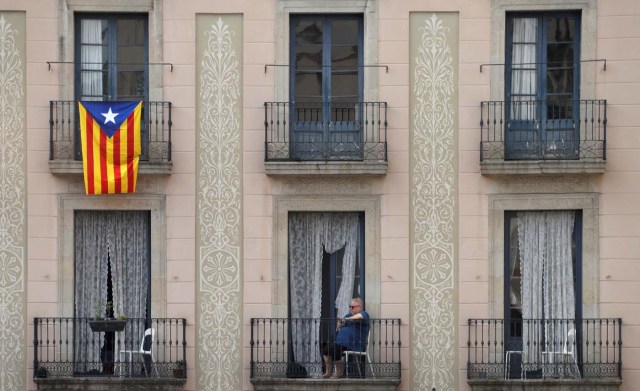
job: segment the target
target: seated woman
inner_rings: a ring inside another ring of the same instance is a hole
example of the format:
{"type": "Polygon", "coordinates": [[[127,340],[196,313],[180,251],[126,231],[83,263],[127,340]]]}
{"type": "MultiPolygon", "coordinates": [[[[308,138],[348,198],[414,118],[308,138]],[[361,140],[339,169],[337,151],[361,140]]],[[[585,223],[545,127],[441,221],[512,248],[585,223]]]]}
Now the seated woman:
{"type": "Polygon", "coordinates": [[[355,298],[351,300],[350,311],[343,319],[339,319],[336,326],[336,334],[335,343],[330,343],[322,347],[322,353],[325,366],[325,372],[320,376],[323,378],[336,378],[343,377],[344,373],[344,366],[341,359],[343,351],[349,350],[364,352],[368,343],[367,338],[370,326],[369,317],[368,313],[363,310],[363,301],[359,298],[355,298]],[[335,373],[333,373],[334,360],[335,362],[335,373]]]}

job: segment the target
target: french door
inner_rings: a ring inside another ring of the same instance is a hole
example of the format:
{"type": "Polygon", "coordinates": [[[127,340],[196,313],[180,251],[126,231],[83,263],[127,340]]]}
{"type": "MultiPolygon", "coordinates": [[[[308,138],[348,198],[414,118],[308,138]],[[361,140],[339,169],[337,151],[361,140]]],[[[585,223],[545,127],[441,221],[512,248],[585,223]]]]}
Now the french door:
{"type": "Polygon", "coordinates": [[[291,156],[304,160],[355,159],[363,155],[362,128],[360,121],[362,117],[362,92],[363,24],[362,15],[305,15],[291,15],[290,38],[291,45],[290,52],[291,63],[290,76],[291,156]]]}
{"type": "Polygon", "coordinates": [[[506,83],[506,113],[507,117],[505,155],[506,159],[574,159],[578,157],[580,134],[579,91],[580,49],[580,13],[566,13],[507,14],[506,83]]]}

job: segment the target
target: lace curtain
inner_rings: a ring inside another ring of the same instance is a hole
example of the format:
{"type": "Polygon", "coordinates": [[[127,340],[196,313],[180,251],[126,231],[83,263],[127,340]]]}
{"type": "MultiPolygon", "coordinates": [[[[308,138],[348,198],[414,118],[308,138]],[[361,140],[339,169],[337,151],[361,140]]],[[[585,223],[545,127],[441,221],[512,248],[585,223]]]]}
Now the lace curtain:
{"type": "MultiPolygon", "coordinates": [[[[75,231],[75,314],[76,318],[93,318],[96,311],[96,305],[102,309],[101,315],[104,314],[104,304],[107,300],[107,274],[108,252],[108,239],[103,233],[104,221],[96,216],[95,212],[79,211],[74,215],[75,231]]],[[[75,370],[82,373],[94,368],[89,368],[88,363],[101,363],[100,353],[104,343],[104,333],[92,333],[88,327],[75,327],[75,340],[79,342],[74,345],[75,350],[76,366],[75,370]],[[89,341],[95,341],[95,343],[85,343],[89,341]]]]}
{"type": "Polygon", "coordinates": [[[566,211],[547,211],[543,212],[518,212],[518,239],[522,274],[521,285],[523,326],[523,363],[539,361],[545,346],[564,346],[567,342],[567,335],[572,322],[564,322],[560,323],[544,322],[544,328],[534,320],[568,319],[573,320],[575,316],[575,303],[572,246],[572,236],[574,221],[574,213],[566,211]],[[526,341],[546,341],[544,346],[526,341]]]}
{"type": "MultiPolygon", "coordinates": [[[[290,304],[292,318],[320,319],[321,313],[322,283],[322,268],[323,250],[331,254],[345,247],[342,271],[343,278],[334,304],[340,317],[347,312],[353,290],[355,273],[355,264],[359,221],[357,213],[333,213],[302,212],[289,214],[290,304]]],[[[313,362],[319,355],[319,346],[308,342],[319,340],[319,328],[309,322],[303,322],[299,325],[295,325],[292,330],[294,340],[302,340],[306,342],[294,346],[294,354],[297,362],[313,362]]]]}
{"type": "MultiPolygon", "coordinates": [[[[76,211],[75,219],[75,316],[79,318],[93,318],[97,310],[100,316],[104,316],[107,299],[108,275],[108,263],[110,263],[114,315],[124,315],[129,318],[145,318],[148,297],[150,254],[149,213],[145,211],[76,211]]],[[[76,343],[76,357],[79,366],[85,366],[87,362],[100,363],[104,339],[104,333],[92,333],[88,327],[77,327],[76,332],[77,341],[96,341],[96,343],[76,343]]],[[[129,339],[139,340],[145,330],[129,330],[132,335],[126,336],[119,332],[115,339],[125,346],[131,346],[129,339]]],[[[77,370],[84,371],[92,368],[81,367],[77,370]]],[[[118,354],[113,357],[118,360],[118,354]]]]}
{"type": "Polygon", "coordinates": [[[538,32],[538,20],[535,18],[513,18],[513,25],[511,67],[511,92],[512,96],[511,115],[511,119],[524,120],[531,120],[536,119],[536,104],[532,101],[537,93],[536,47],[537,34],[538,32]]]}
{"type": "Polygon", "coordinates": [[[102,20],[95,20],[83,19],[81,22],[81,41],[80,52],[82,67],[81,77],[82,95],[98,96],[103,95],[102,53],[103,49],[102,44],[102,20]]]}
{"type": "MultiPolygon", "coordinates": [[[[109,237],[111,245],[110,260],[112,276],[113,308],[115,316],[124,315],[128,318],[144,318],[146,314],[149,285],[149,258],[150,246],[149,213],[142,211],[116,211],[111,213],[111,227],[116,228],[109,231],[109,237]]],[[[144,324],[140,322],[129,323],[126,336],[124,331],[119,333],[115,339],[127,349],[136,348],[144,333],[144,324]]],[[[115,360],[119,361],[119,355],[115,354],[115,360]]]]}

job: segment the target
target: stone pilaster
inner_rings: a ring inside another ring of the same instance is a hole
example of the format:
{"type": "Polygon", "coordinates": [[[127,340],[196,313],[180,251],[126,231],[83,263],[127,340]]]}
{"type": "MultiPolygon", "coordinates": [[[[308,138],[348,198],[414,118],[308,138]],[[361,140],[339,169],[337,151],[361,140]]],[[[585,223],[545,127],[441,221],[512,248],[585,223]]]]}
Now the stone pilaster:
{"type": "Polygon", "coordinates": [[[196,226],[197,300],[196,386],[199,391],[225,391],[242,390],[242,247],[242,40],[242,15],[229,15],[199,14],[196,20],[196,80],[197,96],[196,151],[197,201],[196,226]]]}
{"type": "Polygon", "coordinates": [[[411,319],[411,389],[422,390],[454,391],[458,389],[458,311],[457,284],[458,152],[458,13],[423,13],[411,13],[410,22],[410,203],[411,319]]]}

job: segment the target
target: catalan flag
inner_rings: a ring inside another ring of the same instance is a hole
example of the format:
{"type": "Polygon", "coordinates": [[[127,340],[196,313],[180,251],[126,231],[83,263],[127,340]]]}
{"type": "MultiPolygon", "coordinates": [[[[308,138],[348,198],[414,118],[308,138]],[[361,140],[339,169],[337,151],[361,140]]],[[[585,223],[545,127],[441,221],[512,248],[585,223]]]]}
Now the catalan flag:
{"type": "Polygon", "coordinates": [[[83,162],[83,166],[86,194],[106,194],[135,192],[141,145],[140,129],[142,101],[126,102],[113,102],[79,101],[79,112],[83,162]]]}

